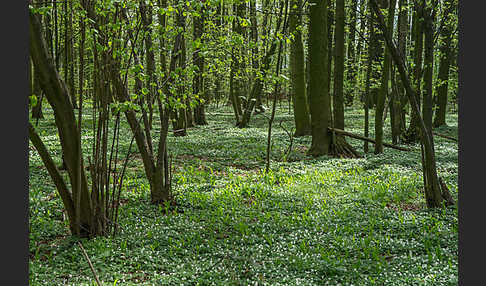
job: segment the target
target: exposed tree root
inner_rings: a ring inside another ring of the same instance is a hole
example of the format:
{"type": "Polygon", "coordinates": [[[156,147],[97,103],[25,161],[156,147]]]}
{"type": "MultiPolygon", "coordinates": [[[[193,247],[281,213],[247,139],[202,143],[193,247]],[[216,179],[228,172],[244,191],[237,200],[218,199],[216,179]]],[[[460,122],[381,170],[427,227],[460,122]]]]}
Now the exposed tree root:
{"type": "Polygon", "coordinates": [[[344,158],[361,158],[362,156],[358,154],[358,152],[348,143],[342,135],[339,135],[334,132],[332,132],[332,138],[329,151],[329,154],[335,157],[344,158]]]}
{"type": "Polygon", "coordinates": [[[442,196],[445,201],[445,205],[448,206],[456,205],[455,204],[455,202],[451,195],[449,190],[447,186],[441,177],[439,177],[439,181],[441,188],[441,192],[442,196]]]}

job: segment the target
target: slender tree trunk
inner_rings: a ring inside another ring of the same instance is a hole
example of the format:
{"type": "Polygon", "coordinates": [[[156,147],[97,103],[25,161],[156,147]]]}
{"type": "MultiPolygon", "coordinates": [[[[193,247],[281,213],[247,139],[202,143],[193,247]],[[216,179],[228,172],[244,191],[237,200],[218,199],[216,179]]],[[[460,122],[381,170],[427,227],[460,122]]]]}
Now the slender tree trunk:
{"type": "MultiPolygon", "coordinates": [[[[256,73],[259,68],[259,56],[258,33],[258,24],[256,10],[256,0],[250,0],[250,17],[251,23],[250,32],[251,40],[254,44],[251,50],[252,58],[251,57],[252,67],[252,72],[251,81],[253,82],[257,76],[256,73]]],[[[255,113],[261,113],[265,111],[262,100],[262,92],[256,95],[256,100],[255,113]]]]}
{"type": "Polygon", "coordinates": [[[334,61],[334,66],[333,111],[333,126],[344,131],[344,97],[343,93],[344,83],[344,63],[345,49],[344,45],[345,35],[344,27],[345,23],[345,17],[344,0],[336,0],[335,13],[335,27],[334,36],[335,40],[334,61]]]}
{"type": "MultiPolygon", "coordinates": [[[[408,100],[405,94],[405,90],[402,82],[398,73],[394,72],[396,87],[396,92],[397,96],[394,101],[395,118],[394,123],[392,127],[392,139],[395,144],[399,142],[402,134],[406,130],[406,126],[405,113],[406,113],[405,106],[408,100]]],[[[398,28],[398,48],[400,55],[404,58],[406,58],[407,37],[408,33],[408,5],[407,0],[399,0],[398,28]]]]}
{"type": "Polygon", "coordinates": [[[64,74],[64,81],[67,85],[73,106],[76,110],[77,106],[77,103],[74,91],[74,75],[71,74],[73,70],[71,66],[72,66],[72,3],[68,9],[68,3],[69,1],[65,1],[64,4],[64,68],[63,66],[64,74]]]}
{"type": "Polygon", "coordinates": [[[434,121],[433,123],[435,127],[446,125],[446,115],[448,91],[449,72],[452,59],[452,54],[451,48],[453,27],[451,23],[451,16],[454,6],[454,0],[444,0],[444,13],[442,16],[442,28],[440,32],[440,41],[439,58],[440,60],[436,86],[436,105],[434,121]]]}
{"type": "Polygon", "coordinates": [[[205,7],[203,7],[204,3],[205,2],[201,1],[201,9],[198,16],[193,17],[193,40],[199,44],[193,54],[193,63],[198,69],[193,79],[193,92],[198,102],[194,110],[194,120],[197,125],[206,125],[207,123],[205,116],[205,105],[204,101],[208,99],[205,98],[204,83],[203,75],[204,71],[204,59],[202,53],[199,52],[200,47],[203,47],[202,38],[204,26],[204,19],[205,7]]]}
{"type": "MultiPolygon", "coordinates": [[[[375,139],[376,141],[374,153],[377,154],[383,153],[383,118],[384,106],[389,90],[389,79],[391,67],[391,57],[389,53],[389,48],[385,48],[384,54],[384,58],[382,78],[380,90],[378,91],[378,95],[376,103],[375,118],[375,139]]],[[[388,27],[393,27],[395,4],[396,4],[395,0],[390,0],[390,3],[388,11],[387,24],[388,27]]],[[[390,29],[388,37],[392,38],[392,29],[390,29]]]]}
{"type": "MultiPolygon", "coordinates": [[[[256,104],[256,99],[257,95],[263,91],[263,80],[266,76],[267,72],[269,69],[272,58],[276,51],[277,42],[275,34],[272,38],[271,44],[266,53],[261,63],[260,68],[261,77],[257,77],[253,84],[252,88],[247,101],[243,115],[241,120],[237,126],[241,128],[244,128],[248,126],[252,113],[256,104]]],[[[281,25],[282,21],[282,17],[278,17],[276,25],[276,31],[280,30],[281,25]]],[[[280,9],[282,12],[282,5],[280,9]]]]}
{"type": "MultiPolygon", "coordinates": [[[[188,126],[187,124],[188,120],[186,116],[188,106],[185,108],[177,108],[172,111],[172,115],[173,131],[175,136],[186,136],[186,130],[188,126]]],[[[185,23],[184,9],[180,7],[177,11],[176,19],[178,28],[182,31],[178,34],[181,39],[181,46],[179,51],[180,55],[178,58],[178,66],[180,69],[184,69],[186,59],[185,46],[185,39],[184,35],[185,31],[185,23]]],[[[181,98],[181,102],[188,103],[182,99],[184,92],[184,80],[180,79],[177,90],[178,94],[177,96],[181,98]]],[[[182,78],[182,74],[180,73],[177,75],[182,78]]]]}
{"type": "MultiPolygon", "coordinates": [[[[413,20],[412,27],[414,43],[413,52],[413,77],[414,87],[417,93],[415,94],[419,109],[420,109],[420,99],[422,79],[422,66],[423,44],[423,39],[424,35],[423,30],[423,9],[424,9],[422,1],[416,1],[414,5],[413,20]]],[[[408,142],[417,142],[419,139],[420,133],[419,135],[420,130],[418,126],[419,124],[417,114],[412,113],[408,130],[407,129],[406,140],[408,142]]]]}
{"type": "Polygon", "coordinates": [[[44,93],[43,95],[40,83],[40,78],[37,70],[34,66],[33,71],[34,71],[33,76],[34,81],[33,82],[33,94],[36,96],[37,100],[36,105],[32,106],[31,117],[37,119],[44,119],[44,117],[42,109],[42,104],[44,93]]]}
{"type": "Polygon", "coordinates": [[[427,7],[424,14],[424,33],[425,37],[424,42],[424,67],[423,80],[424,84],[423,99],[422,116],[426,126],[429,131],[432,132],[433,98],[433,76],[434,54],[434,26],[435,16],[436,10],[430,7],[427,7]]]}
{"type": "MultiPolygon", "coordinates": [[[[369,114],[370,102],[371,76],[373,73],[373,59],[374,45],[373,43],[376,39],[373,20],[371,12],[371,8],[368,4],[367,11],[369,16],[367,20],[368,26],[368,48],[367,65],[365,85],[364,108],[365,115],[364,122],[364,136],[369,138],[369,114]]],[[[364,152],[368,154],[368,142],[364,141],[364,152]]]]}
{"type": "Polygon", "coordinates": [[[432,130],[427,128],[425,123],[421,116],[417,101],[411,84],[405,68],[404,60],[400,55],[391,38],[386,32],[387,28],[383,17],[375,1],[377,0],[370,0],[374,12],[377,16],[380,29],[386,33],[384,33],[386,44],[389,48],[393,59],[396,65],[406,89],[406,93],[412,106],[413,110],[419,120],[419,125],[421,133],[420,137],[423,148],[423,169],[426,174],[427,180],[424,186],[426,203],[429,208],[439,207],[443,206],[442,202],[446,196],[447,190],[441,188],[438,177],[435,156],[432,132],[432,130]]]}
{"type": "Polygon", "coordinates": [[[346,88],[345,93],[346,94],[345,98],[346,102],[344,103],[348,106],[352,106],[353,102],[357,88],[356,87],[357,82],[356,77],[357,77],[356,70],[355,40],[356,26],[357,20],[358,0],[351,0],[351,6],[349,10],[349,31],[347,44],[346,59],[346,78],[349,88],[346,88]]]}
{"type": "MultiPolygon", "coordinates": [[[[230,100],[232,104],[237,124],[237,126],[240,122],[240,118],[243,114],[241,103],[241,80],[240,78],[241,74],[240,61],[241,51],[239,47],[233,45],[231,55],[230,85],[230,100]]],[[[232,31],[236,33],[237,37],[242,37],[242,31],[241,27],[238,23],[241,12],[241,10],[237,4],[233,4],[233,13],[236,17],[232,22],[232,31]]]]}
{"type": "Polygon", "coordinates": [[[145,0],[141,0],[140,3],[141,16],[143,24],[143,27],[145,34],[144,40],[145,44],[146,68],[146,73],[147,77],[146,82],[146,87],[149,91],[147,95],[142,95],[147,98],[145,101],[148,107],[149,111],[148,125],[147,127],[149,130],[152,129],[153,118],[154,112],[153,107],[155,99],[157,95],[157,82],[155,74],[156,71],[154,50],[152,36],[152,29],[151,27],[153,19],[152,13],[152,9],[146,5],[145,0]]]}

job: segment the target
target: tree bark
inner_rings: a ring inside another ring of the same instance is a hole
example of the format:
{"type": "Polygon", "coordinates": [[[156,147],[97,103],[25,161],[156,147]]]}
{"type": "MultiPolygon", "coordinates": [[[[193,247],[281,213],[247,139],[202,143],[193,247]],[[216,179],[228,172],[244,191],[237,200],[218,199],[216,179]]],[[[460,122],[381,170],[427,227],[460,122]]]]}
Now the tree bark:
{"type": "MultiPolygon", "coordinates": [[[[376,103],[375,118],[375,138],[376,142],[375,146],[374,153],[377,154],[383,153],[383,118],[384,106],[389,90],[389,79],[391,67],[391,58],[389,52],[389,48],[385,47],[384,55],[383,70],[380,91],[379,89],[376,103]]],[[[387,24],[388,27],[393,27],[394,16],[395,6],[395,0],[390,0],[390,4],[388,9],[387,24]]],[[[388,37],[392,38],[392,29],[390,29],[388,37]]]]}
{"type": "Polygon", "coordinates": [[[298,137],[312,134],[311,133],[311,127],[310,123],[309,110],[306,93],[304,48],[303,46],[301,29],[303,28],[302,23],[302,0],[292,0],[290,7],[289,26],[290,32],[293,36],[293,39],[290,45],[290,65],[291,87],[291,98],[293,102],[293,106],[295,127],[296,128],[294,136],[298,137]]]}
{"type": "Polygon", "coordinates": [[[344,63],[345,49],[344,45],[345,35],[344,27],[345,23],[345,17],[344,0],[336,0],[335,13],[335,27],[334,36],[335,40],[334,55],[334,72],[333,105],[333,127],[344,130],[344,97],[343,93],[344,83],[344,63]]]}
{"type": "Polygon", "coordinates": [[[73,227],[75,235],[86,236],[92,234],[93,221],[92,220],[92,205],[85,173],[79,161],[80,155],[80,135],[74,114],[70,95],[64,83],[60,78],[53,61],[47,50],[45,42],[42,36],[41,25],[38,17],[29,9],[29,19],[30,53],[34,67],[37,68],[42,89],[49,103],[54,111],[54,116],[60,139],[66,165],[72,188],[75,216],[74,221],[77,222],[73,227]],[[77,175],[81,171],[81,178],[77,175]]]}
{"type": "Polygon", "coordinates": [[[328,52],[328,33],[327,29],[322,27],[328,27],[327,19],[328,1],[316,0],[311,0],[309,11],[309,37],[308,41],[309,49],[309,64],[310,72],[309,85],[310,108],[312,135],[312,142],[308,154],[315,156],[325,155],[329,153],[330,139],[328,132],[330,117],[329,111],[330,107],[330,100],[328,88],[328,62],[327,58],[328,52]]]}
{"type": "MultiPolygon", "coordinates": [[[[416,1],[414,5],[413,17],[412,30],[414,42],[413,53],[413,77],[414,87],[417,93],[415,94],[419,109],[421,108],[420,101],[422,78],[423,45],[423,39],[424,35],[423,30],[423,9],[424,9],[422,1],[416,1]]],[[[406,141],[410,143],[419,141],[420,131],[419,124],[417,114],[411,112],[411,117],[409,127],[406,133],[406,141]]]]}
{"type": "Polygon", "coordinates": [[[421,116],[417,100],[405,68],[404,60],[400,55],[391,38],[388,36],[387,29],[384,18],[375,1],[377,0],[370,0],[374,13],[377,15],[379,28],[384,32],[386,44],[389,47],[392,58],[396,65],[406,89],[406,93],[412,106],[413,111],[416,115],[419,121],[419,125],[421,133],[420,137],[424,152],[423,169],[426,174],[428,184],[424,185],[426,203],[429,208],[441,207],[444,200],[443,193],[447,192],[441,189],[438,178],[436,164],[433,140],[432,130],[427,128],[425,123],[421,116]]]}
{"type": "Polygon", "coordinates": [[[355,38],[356,29],[358,4],[358,0],[351,0],[351,6],[349,10],[349,32],[347,41],[346,62],[346,78],[349,88],[345,88],[345,104],[350,107],[353,103],[355,95],[357,89],[355,88],[357,83],[356,76],[357,78],[356,69],[355,38]]]}
{"type": "Polygon", "coordinates": [[[451,19],[452,12],[455,5],[454,0],[444,0],[444,12],[442,16],[442,28],[440,32],[440,39],[439,58],[440,60],[436,86],[436,109],[434,120],[434,127],[446,125],[446,112],[447,108],[448,86],[450,65],[452,60],[452,53],[451,48],[453,27],[451,19]]]}
{"type": "Polygon", "coordinates": [[[204,73],[204,59],[202,53],[199,52],[199,47],[203,47],[202,38],[204,26],[204,21],[205,5],[202,0],[200,3],[200,9],[198,10],[199,16],[193,17],[193,41],[200,43],[200,44],[193,53],[193,64],[198,67],[195,76],[194,74],[193,83],[193,93],[196,99],[197,103],[194,109],[194,120],[197,125],[206,125],[207,123],[205,115],[205,105],[204,101],[208,99],[205,96],[203,73],[204,73]]]}

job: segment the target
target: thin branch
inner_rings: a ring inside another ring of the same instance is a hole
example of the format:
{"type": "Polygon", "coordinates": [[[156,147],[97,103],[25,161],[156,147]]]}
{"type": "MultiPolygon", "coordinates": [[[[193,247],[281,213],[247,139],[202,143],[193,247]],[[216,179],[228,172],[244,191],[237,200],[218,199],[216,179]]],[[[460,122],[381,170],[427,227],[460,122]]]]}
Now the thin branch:
{"type": "Polygon", "coordinates": [[[78,244],[82,251],[84,256],[86,259],[92,272],[94,277],[96,281],[98,286],[102,286],[101,285],[100,281],[96,274],[96,272],[82,244],[79,240],[78,243],[78,244]]]}

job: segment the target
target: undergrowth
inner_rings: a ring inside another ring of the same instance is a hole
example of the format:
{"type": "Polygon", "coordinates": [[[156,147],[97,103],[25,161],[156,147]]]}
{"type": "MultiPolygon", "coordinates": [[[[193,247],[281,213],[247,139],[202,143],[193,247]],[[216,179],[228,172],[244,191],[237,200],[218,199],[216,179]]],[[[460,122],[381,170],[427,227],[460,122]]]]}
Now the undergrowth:
{"type": "MultiPolygon", "coordinates": [[[[346,140],[364,156],[359,159],[338,159],[325,156],[316,159],[305,155],[311,137],[295,138],[290,156],[283,156],[289,144],[287,133],[278,125],[279,121],[289,131],[293,126],[293,119],[285,108],[278,108],[272,140],[271,173],[263,174],[266,146],[267,118],[255,115],[247,129],[234,128],[234,119],[230,109],[225,107],[220,109],[209,108],[207,114],[209,125],[190,128],[186,137],[168,136],[168,149],[173,161],[173,191],[177,202],[176,209],[150,205],[148,182],[145,178],[140,158],[134,155],[130,160],[122,193],[118,234],[114,237],[100,237],[82,241],[103,285],[458,285],[458,232],[457,207],[430,211],[425,208],[419,145],[410,145],[411,153],[387,148],[382,155],[363,154],[363,142],[353,139],[346,140]]],[[[29,231],[29,285],[95,285],[92,273],[74,238],[69,235],[60,199],[35,149],[30,144],[29,149],[29,231]]],[[[457,201],[457,143],[436,136],[435,140],[438,170],[457,201]]],[[[52,114],[46,109],[37,129],[59,165],[61,156],[52,114]]],[[[362,135],[363,110],[346,109],[346,129],[362,135]]],[[[89,154],[92,139],[91,122],[88,111],[84,119],[83,146],[85,153],[89,154]]],[[[457,115],[448,115],[448,126],[437,129],[440,133],[457,137],[457,115]]],[[[127,123],[121,129],[120,153],[126,155],[131,137],[127,123]]],[[[389,123],[387,118],[384,138],[390,142],[389,123]]]]}

